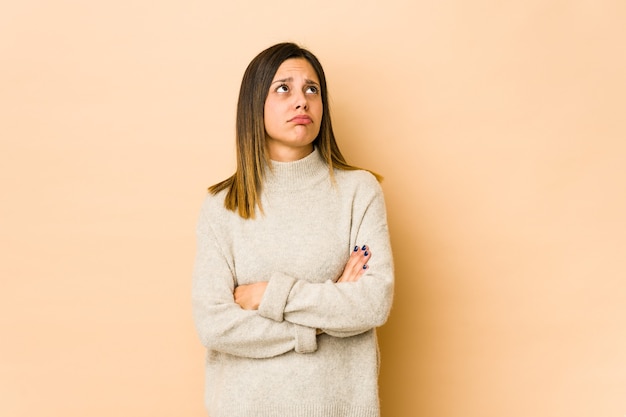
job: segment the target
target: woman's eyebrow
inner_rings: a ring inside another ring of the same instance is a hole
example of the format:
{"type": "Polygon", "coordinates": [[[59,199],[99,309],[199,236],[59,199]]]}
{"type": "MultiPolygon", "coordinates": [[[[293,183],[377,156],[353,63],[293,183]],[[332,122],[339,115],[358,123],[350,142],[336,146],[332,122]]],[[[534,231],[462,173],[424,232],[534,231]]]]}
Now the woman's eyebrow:
{"type": "Polygon", "coordinates": [[[273,81],[272,84],[280,82],[283,83],[288,82],[292,82],[294,78],[290,77],[289,78],[281,79],[273,81]]]}
{"type": "MultiPolygon", "coordinates": [[[[293,78],[292,77],[288,77],[288,78],[281,79],[273,81],[271,84],[293,82],[293,78]]],[[[306,79],[305,82],[305,84],[310,85],[315,85],[319,86],[319,82],[318,84],[316,81],[308,79],[306,79]]]]}

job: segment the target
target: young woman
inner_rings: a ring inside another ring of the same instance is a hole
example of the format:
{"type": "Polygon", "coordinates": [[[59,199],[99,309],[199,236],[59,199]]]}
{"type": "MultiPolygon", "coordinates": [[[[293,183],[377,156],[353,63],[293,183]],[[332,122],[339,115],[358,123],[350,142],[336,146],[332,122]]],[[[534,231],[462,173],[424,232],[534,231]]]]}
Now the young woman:
{"type": "Polygon", "coordinates": [[[375,329],[387,320],[393,295],[393,267],[383,195],[375,174],[348,165],[337,146],[331,123],[325,74],[316,56],[292,43],[281,43],[262,51],[249,65],[243,77],[237,109],[237,169],[232,177],[211,187],[201,211],[197,229],[198,246],[193,279],[193,303],[195,323],[203,345],[207,348],[205,402],[210,417],[379,417],[378,380],[379,357],[375,329]]]}

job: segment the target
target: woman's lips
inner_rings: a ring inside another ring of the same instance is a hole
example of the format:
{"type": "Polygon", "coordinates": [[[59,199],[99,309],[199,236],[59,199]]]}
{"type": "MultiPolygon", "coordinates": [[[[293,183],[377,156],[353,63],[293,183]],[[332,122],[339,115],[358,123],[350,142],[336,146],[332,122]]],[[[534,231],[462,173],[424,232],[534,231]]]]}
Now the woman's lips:
{"type": "Polygon", "coordinates": [[[296,116],[288,121],[296,124],[311,124],[312,122],[311,118],[309,116],[303,115],[298,115],[300,116],[296,116]]]}

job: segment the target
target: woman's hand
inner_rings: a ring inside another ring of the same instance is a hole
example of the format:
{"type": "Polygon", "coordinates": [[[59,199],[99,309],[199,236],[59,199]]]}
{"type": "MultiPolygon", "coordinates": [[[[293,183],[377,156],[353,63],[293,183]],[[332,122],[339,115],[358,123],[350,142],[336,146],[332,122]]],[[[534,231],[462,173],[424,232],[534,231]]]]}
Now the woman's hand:
{"type": "Polygon", "coordinates": [[[362,247],[355,246],[342,274],[336,282],[357,282],[367,269],[368,265],[367,264],[371,256],[371,251],[367,245],[363,245],[362,247]]]}
{"type": "Polygon", "coordinates": [[[234,295],[234,300],[243,310],[257,310],[260,304],[267,286],[268,282],[260,282],[251,284],[241,285],[235,288],[234,295]]]}

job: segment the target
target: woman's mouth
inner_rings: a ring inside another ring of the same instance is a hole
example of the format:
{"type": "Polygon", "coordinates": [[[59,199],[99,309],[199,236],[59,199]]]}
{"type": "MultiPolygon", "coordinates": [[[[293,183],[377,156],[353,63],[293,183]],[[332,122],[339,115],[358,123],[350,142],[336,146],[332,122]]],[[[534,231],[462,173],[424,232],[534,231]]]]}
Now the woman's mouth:
{"type": "Polygon", "coordinates": [[[289,122],[291,122],[295,124],[303,124],[303,125],[312,123],[312,121],[310,117],[305,115],[298,115],[289,120],[289,122]]]}

